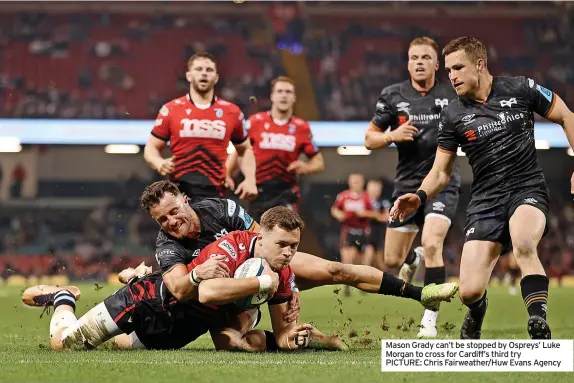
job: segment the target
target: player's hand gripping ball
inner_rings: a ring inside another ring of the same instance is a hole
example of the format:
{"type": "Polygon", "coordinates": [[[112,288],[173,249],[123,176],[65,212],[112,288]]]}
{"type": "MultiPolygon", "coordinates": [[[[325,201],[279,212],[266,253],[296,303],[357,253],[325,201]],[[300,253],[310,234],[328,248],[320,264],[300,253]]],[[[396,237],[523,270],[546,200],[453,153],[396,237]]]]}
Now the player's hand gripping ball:
{"type": "MultiPolygon", "coordinates": [[[[248,259],[238,267],[234,274],[234,279],[239,279],[262,276],[264,272],[264,260],[261,258],[251,258],[248,259]]],[[[235,302],[236,306],[245,310],[257,307],[266,302],[270,298],[267,292],[264,291],[257,294],[250,295],[235,302]]]]}

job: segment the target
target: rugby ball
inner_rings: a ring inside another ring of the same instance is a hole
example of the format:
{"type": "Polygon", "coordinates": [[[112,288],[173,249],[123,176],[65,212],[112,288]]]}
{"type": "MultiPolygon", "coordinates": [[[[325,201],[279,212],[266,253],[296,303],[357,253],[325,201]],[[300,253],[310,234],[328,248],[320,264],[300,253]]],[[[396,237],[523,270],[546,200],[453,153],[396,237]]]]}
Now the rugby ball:
{"type": "MultiPolygon", "coordinates": [[[[249,258],[237,268],[234,274],[234,279],[240,279],[261,276],[264,270],[264,264],[265,260],[261,258],[249,258]]],[[[267,301],[269,297],[265,291],[257,294],[247,296],[235,302],[235,305],[240,308],[246,310],[257,307],[267,301]]]]}

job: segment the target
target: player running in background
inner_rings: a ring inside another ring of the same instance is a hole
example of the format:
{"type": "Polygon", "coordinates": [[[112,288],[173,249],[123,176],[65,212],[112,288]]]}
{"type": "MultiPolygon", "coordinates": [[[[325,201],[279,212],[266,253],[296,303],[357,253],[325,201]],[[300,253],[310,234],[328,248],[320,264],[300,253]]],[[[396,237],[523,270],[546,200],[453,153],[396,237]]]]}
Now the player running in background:
{"type": "MultiPolygon", "coordinates": [[[[338,194],[334,203],[331,209],[331,214],[335,219],[341,223],[340,251],[342,263],[351,265],[356,264],[363,264],[369,266],[372,260],[367,261],[364,257],[364,253],[370,233],[370,219],[383,219],[382,215],[373,210],[370,197],[366,191],[364,191],[365,182],[362,174],[355,173],[348,176],[348,189],[338,194]]],[[[350,289],[348,285],[345,288],[345,295],[350,296],[350,289]]]]}
{"type": "MultiPolygon", "coordinates": [[[[296,99],[294,81],[288,77],[280,76],[271,82],[271,110],[254,114],[249,119],[247,123],[247,133],[251,142],[256,162],[256,179],[258,190],[258,197],[250,203],[248,208],[249,212],[254,219],[259,220],[263,212],[274,206],[289,206],[296,210],[297,203],[299,199],[299,188],[297,184],[297,176],[322,172],[324,168],[324,159],[313,139],[308,122],[294,115],[293,110],[296,99]],[[302,153],[307,157],[308,161],[298,160],[302,153]]],[[[238,164],[238,156],[235,151],[228,158],[227,169],[228,177],[233,176],[238,164]]]]}
{"type": "Polygon", "coordinates": [[[381,213],[380,219],[370,219],[370,225],[371,231],[367,241],[364,254],[365,260],[365,264],[379,268],[381,270],[385,270],[384,257],[384,247],[385,233],[388,220],[388,213],[392,205],[390,201],[382,198],[383,184],[381,180],[377,179],[372,179],[367,182],[366,190],[370,198],[372,207],[375,212],[381,213]]]}
{"type": "Polygon", "coordinates": [[[574,115],[557,95],[528,78],[493,76],[488,72],[486,47],[476,38],[462,37],[449,42],[443,50],[446,70],[458,96],[443,110],[439,127],[439,145],[433,168],[416,192],[401,196],[395,202],[391,212],[393,219],[404,219],[437,195],[449,183],[459,145],[466,154],[473,171],[472,196],[467,210],[466,235],[460,266],[460,297],[468,309],[461,330],[461,339],[480,339],[482,325],[488,304],[486,289],[498,258],[511,247],[522,274],[521,293],[529,316],[527,328],[531,339],[551,339],[551,331],[546,320],[549,281],[537,253],[537,245],[547,229],[549,195],[545,179],[537,159],[534,135],[534,112],[562,126],[571,146],[574,147],[574,115]]]}
{"type": "Polygon", "coordinates": [[[227,158],[227,149],[230,142],[234,145],[241,160],[241,168],[246,180],[237,187],[236,193],[241,198],[250,198],[257,195],[255,180],[255,161],[252,149],[245,130],[243,114],[237,106],[215,96],[214,87],[219,78],[216,61],[213,56],[207,53],[197,53],[188,60],[186,78],[190,83],[189,93],[184,96],[173,100],[164,105],[159,112],[153,129],[144,149],[144,158],[151,168],[163,175],[168,175],[192,201],[198,201],[204,198],[222,196],[225,185],[225,162],[227,158]],[[163,158],[161,153],[169,141],[172,158],[163,158]]]}
{"type": "MultiPolygon", "coordinates": [[[[415,192],[432,167],[437,147],[439,114],[456,95],[450,84],[438,82],[435,72],[439,69],[438,46],[435,41],[427,37],[418,37],[410,43],[408,53],[408,68],[410,79],[383,89],[376,105],[376,110],[366,135],[365,145],[370,149],[384,148],[392,143],[396,144],[398,151],[398,161],[393,199],[403,194],[415,192]]],[[[447,187],[422,209],[414,213],[401,222],[394,220],[389,222],[386,233],[384,253],[386,265],[391,268],[401,266],[398,276],[408,281],[413,281],[423,256],[425,264],[424,284],[442,283],[447,279],[443,259],[443,245],[458,205],[460,182],[459,166],[456,166],[447,187]],[[422,228],[421,247],[412,251],[412,244],[417,234],[422,228]]],[[[422,319],[418,337],[437,337],[436,323],[438,311],[426,310],[422,319]]]]}
{"type": "MultiPolygon", "coordinates": [[[[197,289],[191,282],[187,267],[205,246],[234,230],[248,230],[258,232],[260,227],[242,208],[233,201],[224,199],[209,199],[190,205],[187,197],[181,194],[176,185],[169,181],[158,181],[147,187],[140,199],[142,207],[157,221],[161,228],[156,243],[156,258],[163,273],[165,285],[178,300],[190,299],[197,296],[197,289]]],[[[421,289],[374,268],[360,265],[345,265],[338,262],[333,262],[302,252],[297,252],[290,263],[292,269],[296,277],[296,285],[302,290],[324,285],[343,284],[353,286],[366,292],[410,298],[418,301],[425,306],[433,307],[443,300],[449,301],[455,294],[458,288],[454,283],[428,286],[421,289]]],[[[216,264],[201,271],[207,275],[228,276],[228,272],[223,265],[216,264]]],[[[290,322],[297,319],[298,301],[291,300],[291,311],[287,313],[290,322]]],[[[202,279],[198,272],[197,278],[202,279]]]]}

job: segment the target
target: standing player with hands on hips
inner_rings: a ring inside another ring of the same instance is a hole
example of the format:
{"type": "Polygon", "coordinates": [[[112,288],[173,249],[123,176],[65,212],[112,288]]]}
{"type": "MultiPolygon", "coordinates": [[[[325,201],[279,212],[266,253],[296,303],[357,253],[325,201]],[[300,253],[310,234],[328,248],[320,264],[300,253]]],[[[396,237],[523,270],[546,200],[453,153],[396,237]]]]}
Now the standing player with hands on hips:
{"type": "MultiPolygon", "coordinates": [[[[366,134],[365,144],[368,149],[384,148],[392,143],[396,144],[398,151],[398,159],[393,196],[393,200],[404,193],[413,193],[431,170],[436,153],[438,136],[438,124],[440,113],[456,95],[450,84],[441,82],[436,79],[436,72],[439,68],[438,55],[438,46],[435,41],[427,37],[418,37],[410,43],[408,53],[408,70],[411,78],[383,89],[376,105],[376,110],[366,134]]],[[[443,244],[457,209],[460,186],[460,174],[456,166],[447,187],[422,209],[405,218],[402,222],[393,220],[388,223],[385,237],[384,254],[385,263],[389,267],[400,267],[399,277],[409,282],[413,280],[423,257],[425,265],[424,285],[445,283],[446,273],[443,260],[443,244]],[[422,248],[411,249],[413,241],[420,230],[422,230],[421,244],[422,248]]],[[[437,337],[436,325],[438,310],[426,309],[422,319],[418,337],[437,337]]]]}
{"type": "Polygon", "coordinates": [[[225,165],[229,141],[233,144],[242,160],[241,168],[246,180],[240,184],[235,191],[242,199],[255,197],[257,193],[255,182],[255,159],[244,125],[244,115],[236,105],[216,97],[213,89],[219,78],[215,58],[208,53],[197,53],[188,60],[186,78],[190,83],[190,89],[187,95],[173,100],[164,105],[159,112],[153,129],[144,150],[144,158],[151,168],[164,176],[169,175],[173,181],[177,183],[180,190],[194,202],[210,197],[222,197],[225,184],[225,165]],[[169,141],[172,157],[166,159],[160,154],[169,141]]]}
{"type": "Polygon", "coordinates": [[[439,146],[432,169],[416,192],[403,195],[396,200],[391,211],[392,218],[401,220],[425,206],[426,202],[436,196],[449,182],[459,145],[466,154],[473,171],[472,196],[467,210],[466,237],[460,265],[460,297],[468,309],[461,330],[461,339],[479,339],[488,303],[486,290],[493,269],[499,257],[511,247],[522,274],[521,291],[529,316],[527,329],[531,339],[551,339],[551,331],[546,319],[549,281],[537,253],[537,245],[546,231],[549,206],[549,195],[545,179],[537,160],[534,135],[534,112],[563,127],[570,145],[574,148],[574,115],[558,95],[525,77],[494,77],[488,72],[486,47],[476,38],[460,37],[450,42],[443,50],[445,64],[450,80],[458,95],[441,114],[439,129],[439,146]]]}

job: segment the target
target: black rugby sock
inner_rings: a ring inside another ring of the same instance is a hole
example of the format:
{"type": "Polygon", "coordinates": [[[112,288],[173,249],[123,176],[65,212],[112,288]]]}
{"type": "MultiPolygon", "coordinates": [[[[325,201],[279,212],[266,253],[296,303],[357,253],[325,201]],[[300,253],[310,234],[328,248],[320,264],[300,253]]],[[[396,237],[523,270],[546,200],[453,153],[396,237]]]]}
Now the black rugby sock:
{"type": "Polygon", "coordinates": [[[413,299],[420,302],[422,295],[422,287],[415,286],[396,277],[389,273],[384,272],[380,288],[378,293],[384,295],[388,295],[413,299]]]}
{"type": "Polygon", "coordinates": [[[415,254],[414,250],[410,250],[410,251],[407,256],[404,262],[406,264],[411,265],[416,259],[416,252],[415,254]]]}
{"type": "Polygon", "coordinates": [[[425,270],[424,282],[424,286],[432,284],[441,284],[445,283],[446,279],[446,270],[444,266],[438,267],[427,267],[425,270]]]}
{"type": "Polygon", "coordinates": [[[466,304],[466,305],[470,310],[470,314],[475,318],[484,316],[485,313],[487,308],[487,290],[479,300],[475,302],[470,304],[466,304]]]}
{"type": "Polygon", "coordinates": [[[271,352],[276,351],[278,350],[278,346],[274,335],[272,332],[265,330],[264,332],[266,336],[266,342],[267,352],[271,352]]]}
{"type": "Polygon", "coordinates": [[[549,279],[544,275],[526,275],[521,281],[521,293],[529,315],[531,316],[536,315],[541,317],[546,320],[548,295],[549,279]]]}

